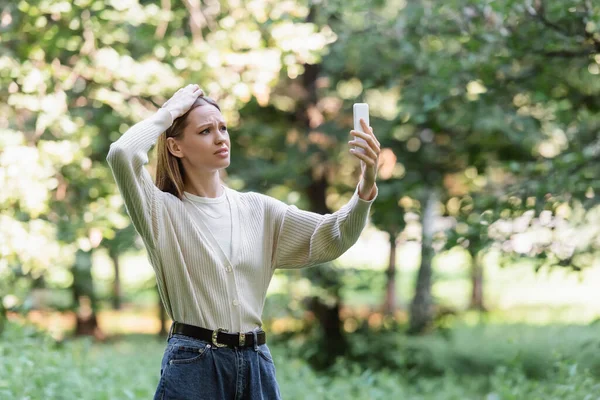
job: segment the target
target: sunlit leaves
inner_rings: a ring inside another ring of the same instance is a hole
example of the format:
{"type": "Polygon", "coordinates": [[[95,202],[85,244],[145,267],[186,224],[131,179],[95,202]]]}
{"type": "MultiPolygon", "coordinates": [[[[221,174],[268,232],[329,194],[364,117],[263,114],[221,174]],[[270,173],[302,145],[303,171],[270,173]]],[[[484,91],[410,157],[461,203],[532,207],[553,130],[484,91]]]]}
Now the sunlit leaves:
{"type": "MultiPolygon", "coordinates": [[[[130,223],[105,161],[108,145],[134,123],[148,116],[180,87],[188,83],[198,83],[207,94],[217,99],[233,130],[238,122],[238,109],[254,99],[264,107],[273,99],[272,90],[286,75],[295,77],[303,72],[302,63],[318,61],[336,35],[326,26],[317,26],[305,21],[309,9],[307,3],[295,1],[250,1],[160,2],[79,0],[73,1],[21,0],[0,9],[0,132],[0,207],[5,210],[2,235],[3,259],[24,270],[42,273],[53,265],[68,265],[69,259],[59,260],[51,255],[54,247],[70,253],[79,248],[87,251],[100,245],[112,246],[131,242],[116,234],[136,235],[133,230],[125,230],[130,223]],[[46,262],[37,262],[34,255],[24,254],[16,243],[35,242],[40,254],[49,253],[46,262]],[[45,242],[35,241],[39,226],[44,226],[45,242]]],[[[8,281],[17,275],[4,274],[8,281]]],[[[280,105],[287,98],[279,95],[280,105]]]]}

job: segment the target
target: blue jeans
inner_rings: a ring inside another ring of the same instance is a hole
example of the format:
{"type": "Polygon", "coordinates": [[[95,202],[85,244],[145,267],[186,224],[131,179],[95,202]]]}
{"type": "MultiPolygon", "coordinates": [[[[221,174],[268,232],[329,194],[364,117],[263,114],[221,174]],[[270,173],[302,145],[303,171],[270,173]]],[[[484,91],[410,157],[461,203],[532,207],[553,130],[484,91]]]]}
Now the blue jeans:
{"type": "Polygon", "coordinates": [[[266,344],[250,347],[239,348],[215,347],[212,343],[179,334],[174,334],[168,339],[161,365],[161,374],[154,400],[194,400],[207,399],[211,400],[230,399],[282,399],[276,379],[275,366],[270,351],[266,344]]]}

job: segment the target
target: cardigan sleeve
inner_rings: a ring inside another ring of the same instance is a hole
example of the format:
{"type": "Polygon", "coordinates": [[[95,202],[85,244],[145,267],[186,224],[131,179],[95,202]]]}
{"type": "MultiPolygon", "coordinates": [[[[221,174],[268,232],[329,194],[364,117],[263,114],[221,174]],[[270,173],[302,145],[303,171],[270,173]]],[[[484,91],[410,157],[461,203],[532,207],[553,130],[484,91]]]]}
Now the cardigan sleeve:
{"type": "Polygon", "coordinates": [[[116,141],[111,144],[106,158],[122,196],[128,213],[136,230],[144,240],[147,245],[154,247],[157,234],[157,204],[160,200],[159,190],[154,183],[149,173],[144,166],[148,163],[148,151],[156,142],[160,134],[164,132],[172,123],[171,114],[165,109],[161,108],[152,116],[132,126],[116,141]]]}
{"type": "Polygon", "coordinates": [[[334,213],[322,215],[317,213],[302,210],[274,199],[278,204],[274,220],[275,226],[273,230],[274,234],[272,268],[290,269],[308,267],[324,263],[336,259],[348,250],[358,239],[367,222],[371,205],[379,193],[377,188],[374,197],[370,200],[363,200],[358,195],[358,185],[350,201],[334,213]]]}

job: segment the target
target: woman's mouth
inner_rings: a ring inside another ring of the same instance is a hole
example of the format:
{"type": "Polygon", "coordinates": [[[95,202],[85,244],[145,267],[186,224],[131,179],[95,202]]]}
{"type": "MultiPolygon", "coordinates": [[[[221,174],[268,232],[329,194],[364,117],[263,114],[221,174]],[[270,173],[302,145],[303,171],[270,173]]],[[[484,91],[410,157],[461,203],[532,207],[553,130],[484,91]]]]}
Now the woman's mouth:
{"type": "Polygon", "coordinates": [[[215,153],[215,155],[219,157],[224,158],[228,157],[229,153],[229,150],[227,148],[223,148],[215,153]]]}

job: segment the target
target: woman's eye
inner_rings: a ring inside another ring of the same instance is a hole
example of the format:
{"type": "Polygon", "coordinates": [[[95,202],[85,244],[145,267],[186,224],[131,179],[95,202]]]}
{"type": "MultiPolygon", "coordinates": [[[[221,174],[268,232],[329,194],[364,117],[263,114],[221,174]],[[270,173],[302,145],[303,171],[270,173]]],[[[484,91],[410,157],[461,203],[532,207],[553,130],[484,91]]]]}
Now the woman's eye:
{"type": "Polygon", "coordinates": [[[222,126],[221,129],[222,130],[224,131],[228,129],[227,128],[226,126],[222,126]]]}
{"type": "Polygon", "coordinates": [[[202,131],[201,134],[208,134],[210,130],[211,129],[206,129],[202,131]]]}

